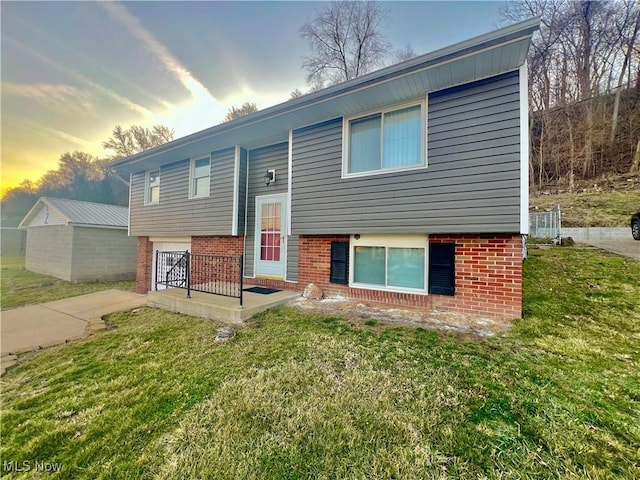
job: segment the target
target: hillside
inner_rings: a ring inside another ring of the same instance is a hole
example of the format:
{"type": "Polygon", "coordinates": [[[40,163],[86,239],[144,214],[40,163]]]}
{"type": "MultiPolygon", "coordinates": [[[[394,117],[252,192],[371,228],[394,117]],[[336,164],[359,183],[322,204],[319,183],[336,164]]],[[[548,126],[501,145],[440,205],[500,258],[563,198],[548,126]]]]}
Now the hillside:
{"type": "Polygon", "coordinates": [[[549,210],[555,206],[560,205],[563,227],[627,227],[632,213],[640,209],[640,176],[626,176],[612,176],[602,179],[583,183],[575,192],[571,193],[561,187],[556,186],[530,192],[530,211],[544,211],[549,210]]]}

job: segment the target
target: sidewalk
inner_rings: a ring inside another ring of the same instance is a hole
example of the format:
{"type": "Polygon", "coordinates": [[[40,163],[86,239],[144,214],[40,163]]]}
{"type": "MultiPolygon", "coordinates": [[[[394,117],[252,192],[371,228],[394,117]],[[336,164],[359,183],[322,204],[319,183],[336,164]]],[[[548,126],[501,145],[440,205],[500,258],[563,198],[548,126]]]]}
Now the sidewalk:
{"type": "Polygon", "coordinates": [[[41,304],[2,311],[0,319],[0,344],[1,368],[0,375],[10,366],[16,363],[18,354],[52,346],[85,337],[94,331],[104,330],[105,326],[101,317],[106,314],[128,310],[146,305],[146,295],[116,290],[99,292],[41,304]]]}

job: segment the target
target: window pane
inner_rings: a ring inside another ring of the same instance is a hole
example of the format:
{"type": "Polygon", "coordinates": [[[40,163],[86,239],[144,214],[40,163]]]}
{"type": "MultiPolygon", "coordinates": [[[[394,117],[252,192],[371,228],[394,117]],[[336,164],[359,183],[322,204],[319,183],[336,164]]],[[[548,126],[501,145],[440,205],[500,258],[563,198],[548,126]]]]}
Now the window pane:
{"type": "Polygon", "coordinates": [[[210,172],[210,161],[208,158],[204,158],[195,161],[194,168],[194,177],[198,177],[209,176],[210,172]]]}
{"type": "Polygon", "coordinates": [[[261,236],[261,247],[260,260],[267,261],[280,261],[281,250],[280,245],[280,234],[264,233],[261,236]]]}
{"type": "Polygon", "coordinates": [[[425,271],[425,250],[421,248],[389,248],[387,266],[388,270],[387,277],[387,282],[388,286],[424,289],[425,271]]]}
{"type": "Polygon", "coordinates": [[[159,171],[153,171],[149,173],[149,184],[150,186],[159,184],[159,171]]]}
{"type": "Polygon", "coordinates": [[[379,169],[381,162],[380,141],[381,115],[375,115],[375,116],[350,122],[350,133],[349,172],[353,173],[379,169]]]}
{"type": "Polygon", "coordinates": [[[354,282],[379,285],[385,285],[385,247],[355,247],[354,272],[354,282]]]}
{"type": "Polygon", "coordinates": [[[272,210],[273,218],[272,222],[273,228],[274,230],[279,231],[281,230],[281,205],[278,203],[274,204],[273,203],[272,210]]]}
{"type": "Polygon", "coordinates": [[[421,105],[415,106],[392,112],[386,113],[384,119],[384,137],[383,141],[384,149],[383,168],[389,168],[416,165],[421,164],[421,105]]]}
{"type": "Polygon", "coordinates": [[[152,203],[158,203],[159,201],[159,187],[155,186],[151,187],[150,186],[149,197],[149,202],[152,203]]]}
{"type": "Polygon", "coordinates": [[[204,177],[195,179],[194,190],[194,196],[208,196],[210,188],[210,180],[208,176],[204,177]]]}

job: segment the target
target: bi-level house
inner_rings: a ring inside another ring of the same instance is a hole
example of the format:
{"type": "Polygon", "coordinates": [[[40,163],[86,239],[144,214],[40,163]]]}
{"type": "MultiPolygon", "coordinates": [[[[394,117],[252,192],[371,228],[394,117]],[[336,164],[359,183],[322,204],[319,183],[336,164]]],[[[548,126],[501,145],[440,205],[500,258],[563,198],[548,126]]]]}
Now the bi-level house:
{"type": "Polygon", "coordinates": [[[194,254],[243,255],[244,283],[298,290],[313,282],[326,294],[388,304],[447,309],[505,319],[522,316],[522,239],[528,228],[528,119],[526,54],[539,20],[529,20],[444,48],[176,140],[114,163],[116,170],[130,177],[130,235],[138,237],[137,292],[156,289],[156,251],[189,251],[194,254]]]}

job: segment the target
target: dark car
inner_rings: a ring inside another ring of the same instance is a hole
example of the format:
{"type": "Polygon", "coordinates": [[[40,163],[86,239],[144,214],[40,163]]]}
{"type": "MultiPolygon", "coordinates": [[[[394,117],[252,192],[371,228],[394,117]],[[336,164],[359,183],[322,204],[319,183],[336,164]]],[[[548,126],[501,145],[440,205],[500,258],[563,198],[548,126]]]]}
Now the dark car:
{"type": "Polygon", "coordinates": [[[633,237],[636,240],[640,240],[640,209],[639,211],[632,215],[630,224],[633,237]]]}

